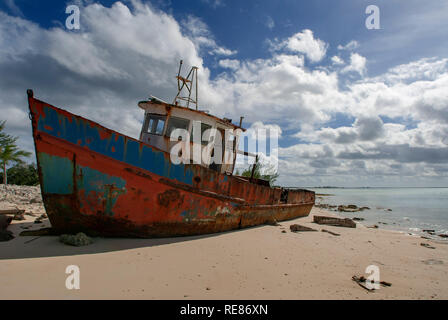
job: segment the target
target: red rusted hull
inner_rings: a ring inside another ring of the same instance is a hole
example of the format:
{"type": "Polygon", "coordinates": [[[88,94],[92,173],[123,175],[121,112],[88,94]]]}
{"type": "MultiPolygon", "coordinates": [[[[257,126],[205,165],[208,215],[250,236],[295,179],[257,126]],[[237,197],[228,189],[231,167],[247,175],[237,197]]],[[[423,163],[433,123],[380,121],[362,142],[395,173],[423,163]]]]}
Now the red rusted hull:
{"type": "Polygon", "coordinates": [[[92,235],[123,237],[161,237],[195,235],[219,232],[299,217],[308,215],[314,203],[315,197],[314,192],[305,190],[290,190],[286,192],[281,188],[272,188],[221,174],[198,165],[173,165],[168,154],[153,147],[103,127],[98,124],[35,99],[29,90],[29,104],[40,180],[44,204],[53,228],[58,232],[72,233],[82,231],[92,235]]]}

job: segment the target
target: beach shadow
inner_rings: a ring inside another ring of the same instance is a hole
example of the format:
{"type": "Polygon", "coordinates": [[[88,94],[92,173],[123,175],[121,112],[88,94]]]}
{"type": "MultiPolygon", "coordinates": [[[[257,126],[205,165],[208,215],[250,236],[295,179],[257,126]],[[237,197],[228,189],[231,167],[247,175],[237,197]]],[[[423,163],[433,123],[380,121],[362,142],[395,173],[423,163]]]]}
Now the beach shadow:
{"type": "Polygon", "coordinates": [[[217,233],[193,236],[143,239],[139,238],[102,238],[104,237],[93,238],[93,244],[87,246],[77,247],[64,244],[59,241],[59,236],[19,236],[20,232],[24,230],[37,230],[49,226],[48,220],[43,225],[37,225],[32,222],[22,222],[11,225],[8,229],[14,233],[15,239],[5,242],[0,242],[0,260],[52,257],[80,255],[94,254],[112,252],[133,249],[153,247],[183,242],[192,242],[202,239],[223,236],[230,233],[239,232],[243,232],[249,229],[265,227],[270,225],[263,225],[217,233]]]}

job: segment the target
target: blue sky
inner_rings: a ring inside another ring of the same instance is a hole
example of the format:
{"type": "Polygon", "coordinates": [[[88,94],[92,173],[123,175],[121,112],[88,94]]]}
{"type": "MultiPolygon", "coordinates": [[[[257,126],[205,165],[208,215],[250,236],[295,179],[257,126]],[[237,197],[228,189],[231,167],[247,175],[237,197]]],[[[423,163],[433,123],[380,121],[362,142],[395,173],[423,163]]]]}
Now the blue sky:
{"type": "Polygon", "coordinates": [[[135,103],[150,94],[169,100],[174,96],[174,78],[179,58],[200,67],[200,93],[204,108],[236,120],[244,114],[246,126],[276,128],[281,130],[279,155],[280,183],[288,185],[447,185],[448,169],[444,163],[448,148],[448,98],[445,92],[448,77],[447,2],[442,0],[379,0],[247,1],[213,0],[179,1],[170,0],[96,1],[53,1],[1,0],[0,5],[0,107],[11,131],[19,136],[23,147],[32,151],[29,123],[23,121],[24,92],[29,87],[35,89],[37,96],[130,135],[137,136],[142,117],[135,103]],[[75,3],[81,8],[81,30],[72,31],[65,29],[65,7],[75,3]],[[381,30],[369,30],[365,27],[366,9],[371,4],[380,8],[381,30]]]}

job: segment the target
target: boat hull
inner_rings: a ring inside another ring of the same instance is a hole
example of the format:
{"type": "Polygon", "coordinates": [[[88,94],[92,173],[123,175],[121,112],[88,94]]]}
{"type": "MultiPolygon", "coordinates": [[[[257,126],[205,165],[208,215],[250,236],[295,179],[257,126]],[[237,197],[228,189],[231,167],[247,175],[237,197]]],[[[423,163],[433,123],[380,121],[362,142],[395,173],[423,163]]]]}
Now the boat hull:
{"type": "Polygon", "coordinates": [[[308,215],[314,203],[314,192],[305,190],[290,190],[287,199],[281,199],[282,189],[260,185],[230,176],[224,175],[198,165],[172,164],[168,154],[149,145],[103,127],[98,124],[38,100],[29,91],[28,96],[42,196],[49,219],[55,231],[61,233],[85,232],[90,235],[120,237],[162,237],[195,235],[219,232],[295,218],[308,215]]]}

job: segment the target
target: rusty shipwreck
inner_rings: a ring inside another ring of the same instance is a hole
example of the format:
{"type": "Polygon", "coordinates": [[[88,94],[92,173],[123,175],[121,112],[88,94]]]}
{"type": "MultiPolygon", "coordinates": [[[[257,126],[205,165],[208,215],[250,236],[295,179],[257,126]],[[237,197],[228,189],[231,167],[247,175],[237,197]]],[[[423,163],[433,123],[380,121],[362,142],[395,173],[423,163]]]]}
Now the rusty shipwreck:
{"type": "MultiPolygon", "coordinates": [[[[193,121],[198,120],[202,123],[201,129],[212,128],[220,130],[241,128],[227,119],[222,119],[187,106],[191,101],[191,82],[179,76],[179,93],[185,86],[190,92],[186,106],[180,106],[177,102],[167,103],[155,98],[140,102],[139,106],[144,110],[145,116],[139,141],[104,127],[94,122],[36,99],[32,90],[27,90],[42,196],[46,210],[54,231],[72,233],[82,231],[91,235],[122,237],[161,237],[195,235],[219,232],[290,219],[308,215],[315,201],[315,194],[311,191],[273,187],[261,180],[233,175],[235,156],[227,165],[183,164],[173,164],[170,158],[171,141],[167,138],[173,129],[180,128],[191,131],[193,121]]],[[[230,148],[237,149],[239,136],[235,136],[230,148]]],[[[183,99],[178,93],[177,99],[183,99]]]]}

